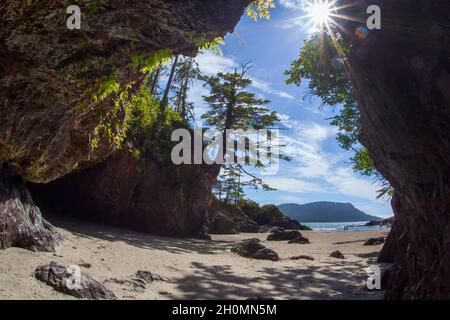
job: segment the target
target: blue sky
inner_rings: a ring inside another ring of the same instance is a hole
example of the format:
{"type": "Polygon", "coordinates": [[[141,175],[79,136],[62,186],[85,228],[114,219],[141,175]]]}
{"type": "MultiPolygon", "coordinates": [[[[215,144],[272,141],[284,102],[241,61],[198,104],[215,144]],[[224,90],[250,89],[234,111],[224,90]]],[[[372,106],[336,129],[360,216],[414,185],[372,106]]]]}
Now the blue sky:
{"type": "MultiPolygon", "coordinates": [[[[297,7],[299,0],[281,0],[277,4],[277,8],[273,10],[271,20],[255,22],[244,16],[235,29],[234,34],[225,36],[226,44],[222,46],[223,56],[217,55],[211,52],[205,52],[196,59],[205,74],[213,74],[219,71],[231,71],[250,60],[254,66],[248,73],[254,83],[250,89],[259,96],[271,100],[270,109],[278,112],[289,130],[283,132],[284,140],[287,144],[285,151],[292,157],[293,161],[280,163],[280,169],[277,175],[265,177],[265,181],[278,190],[268,192],[248,190],[246,196],[262,204],[272,203],[277,204],[286,202],[301,203],[321,201],[351,202],[358,208],[370,214],[386,217],[393,215],[390,206],[385,200],[376,200],[376,190],[380,187],[371,180],[353,172],[348,160],[351,155],[340,149],[335,139],[336,129],[330,125],[327,119],[335,115],[337,110],[329,108],[320,108],[321,100],[315,96],[304,100],[306,93],[305,80],[302,87],[291,86],[286,85],[284,71],[289,68],[290,62],[296,58],[305,38],[311,32],[310,27],[304,27],[305,21],[297,18],[304,13],[297,7]]],[[[201,97],[209,92],[202,87],[201,83],[195,83],[188,96],[196,106],[195,113],[200,116],[206,109],[201,97]]]]}

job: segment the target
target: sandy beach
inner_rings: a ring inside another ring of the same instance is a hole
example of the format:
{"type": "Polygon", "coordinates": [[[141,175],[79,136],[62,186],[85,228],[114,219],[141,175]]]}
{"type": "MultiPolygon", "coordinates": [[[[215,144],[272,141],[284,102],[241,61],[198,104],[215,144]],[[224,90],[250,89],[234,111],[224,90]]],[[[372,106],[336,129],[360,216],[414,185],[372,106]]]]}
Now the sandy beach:
{"type": "Polygon", "coordinates": [[[107,286],[121,299],[246,299],[258,296],[269,297],[276,299],[382,299],[383,291],[369,291],[364,287],[368,274],[365,268],[376,261],[376,256],[382,245],[364,247],[363,242],[372,237],[386,236],[389,230],[380,230],[345,232],[301,231],[309,239],[311,244],[289,244],[285,241],[278,242],[266,241],[267,234],[214,235],[212,241],[158,237],[105,226],[70,220],[51,220],[65,239],[54,253],[39,253],[17,248],[11,248],[0,251],[0,299],[75,299],[68,295],[57,292],[52,288],[34,278],[34,270],[39,266],[54,261],[64,265],[81,265],[81,270],[107,286]],[[263,244],[277,252],[281,260],[276,262],[243,258],[231,252],[230,247],[238,240],[259,237],[263,244]],[[165,281],[154,281],[145,288],[134,288],[129,281],[138,270],[150,271],[161,276],[165,281]],[[333,250],[339,250],[346,256],[344,260],[328,257],[333,250]],[[310,255],[314,260],[290,260],[291,256],[310,255]]]}

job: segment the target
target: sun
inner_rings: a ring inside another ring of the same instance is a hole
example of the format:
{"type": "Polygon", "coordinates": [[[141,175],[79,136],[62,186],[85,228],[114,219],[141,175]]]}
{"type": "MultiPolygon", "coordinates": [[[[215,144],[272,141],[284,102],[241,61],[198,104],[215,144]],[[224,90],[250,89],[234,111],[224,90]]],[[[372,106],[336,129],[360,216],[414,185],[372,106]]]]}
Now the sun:
{"type": "Polygon", "coordinates": [[[313,25],[313,29],[317,29],[328,25],[331,20],[331,17],[335,11],[335,5],[336,1],[324,0],[314,0],[311,2],[306,2],[304,10],[306,14],[305,17],[309,19],[313,25]]]}

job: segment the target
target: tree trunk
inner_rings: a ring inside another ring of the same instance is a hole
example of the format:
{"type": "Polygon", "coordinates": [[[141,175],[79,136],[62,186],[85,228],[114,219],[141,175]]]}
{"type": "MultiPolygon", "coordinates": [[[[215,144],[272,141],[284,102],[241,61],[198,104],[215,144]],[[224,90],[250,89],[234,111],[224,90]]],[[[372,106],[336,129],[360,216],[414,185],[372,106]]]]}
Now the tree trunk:
{"type": "Polygon", "coordinates": [[[160,74],[162,66],[161,67],[161,63],[160,62],[157,68],[154,72],[154,76],[153,77],[151,86],[150,91],[153,97],[156,93],[156,90],[160,74]]]}
{"type": "Polygon", "coordinates": [[[171,87],[176,68],[179,56],[180,55],[176,55],[173,63],[166,87],[164,93],[163,97],[161,101],[161,110],[164,111],[168,104],[168,100],[169,96],[170,88],[171,87]]]}
{"type": "Polygon", "coordinates": [[[450,0],[371,0],[363,2],[363,8],[372,5],[380,6],[382,14],[382,30],[369,30],[367,35],[356,30],[360,25],[355,22],[348,22],[344,25],[349,32],[345,35],[352,44],[352,52],[346,61],[359,102],[362,125],[361,141],[367,148],[377,168],[396,190],[396,239],[401,248],[394,258],[396,266],[385,297],[392,299],[450,299],[450,100],[450,0]]]}

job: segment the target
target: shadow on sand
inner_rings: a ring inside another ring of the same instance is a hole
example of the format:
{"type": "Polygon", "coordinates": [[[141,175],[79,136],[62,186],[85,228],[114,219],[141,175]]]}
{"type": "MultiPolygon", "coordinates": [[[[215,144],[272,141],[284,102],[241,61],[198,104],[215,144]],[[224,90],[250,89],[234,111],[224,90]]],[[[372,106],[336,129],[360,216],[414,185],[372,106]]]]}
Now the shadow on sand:
{"type": "Polygon", "coordinates": [[[253,277],[238,276],[233,270],[231,265],[208,266],[200,262],[192,262],[191,264],[195,269],[193,274],[177,280],[177,287],[184,294],[178,298],[185,299],[245,299],[257,297],[279,299],[292,299],[296,300],[307,299],[382,299],[384,293],[380,291],[368,291],[364,285],[368,275],[363,270],[368,265],[361,263],[335,261],[337,262],[323,262],[321,266],[303,265],[296,267],[280,266],[276,268],[268,267],[263,268],[253,277]]]}
{"type": "Polygon", "coordinates": [[[46,217],[54,226],[65,229],[72,233],[77,237],[89,238],[94,240],[99,239],[114,242],[123,242],[136,247],[144,249],[149,249],[164,250],[175,254],[194,253],[209,255],[214,254],[219,254],[229,249],[234,242],[222,241],[214,241],[198,239],[178,238],[155,236],[105,225],[95,224],[84,221],[80,221],[73,219],[54,217],[46,217]]]}

